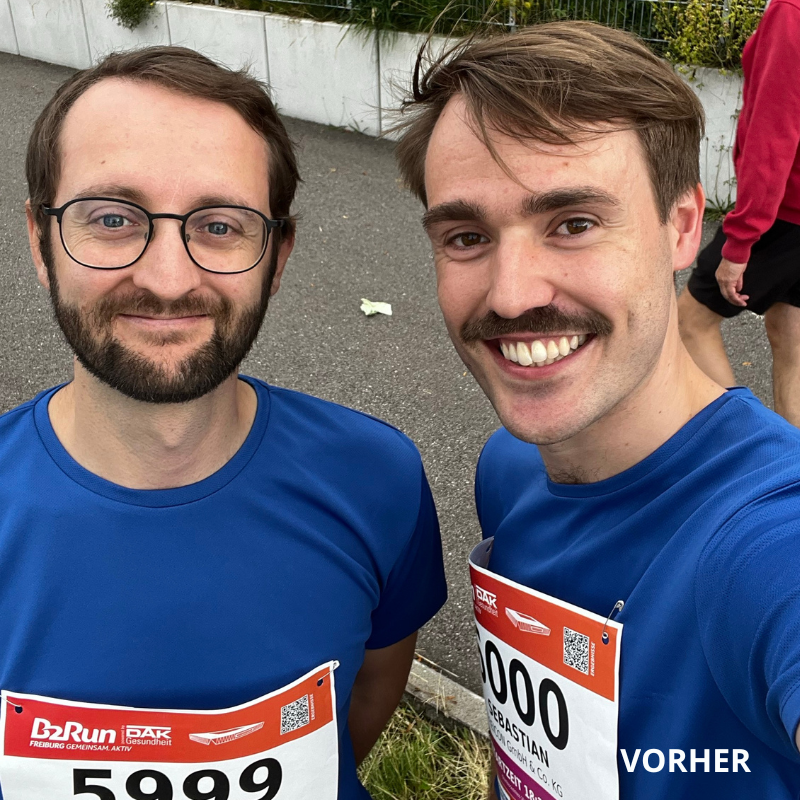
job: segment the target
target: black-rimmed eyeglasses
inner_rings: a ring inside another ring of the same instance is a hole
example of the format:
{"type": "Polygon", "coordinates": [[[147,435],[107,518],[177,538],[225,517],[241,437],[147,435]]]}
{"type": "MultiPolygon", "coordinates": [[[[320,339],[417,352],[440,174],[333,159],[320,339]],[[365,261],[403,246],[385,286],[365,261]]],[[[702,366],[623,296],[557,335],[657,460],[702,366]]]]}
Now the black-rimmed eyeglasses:
{"type": "Polygon", "coordinates": [[[266,251],[271,229],[284,226],[284,219],[270,219],[257,210],[243,206],[206,206],[195,209],[184,215],[150,212],[135,203],[104,197],[75,198],[58,208],[43,207],[44,213],[57,218],[63,248],[73,260],[85,267],[110,270],[129,267],[141,258],[154,236],[154,219],[173,219],[181,222],[181,237],[190,259],[200,268],[212,273],[235,274],[251,270],[260,262],[266,251]]]}

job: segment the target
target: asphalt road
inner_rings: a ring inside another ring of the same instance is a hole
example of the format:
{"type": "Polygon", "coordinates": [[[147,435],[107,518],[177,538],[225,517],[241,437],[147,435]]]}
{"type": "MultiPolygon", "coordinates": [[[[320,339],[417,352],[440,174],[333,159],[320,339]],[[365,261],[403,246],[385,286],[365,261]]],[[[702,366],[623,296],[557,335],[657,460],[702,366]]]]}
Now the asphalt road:
{"type": "MultiPolygon", "coordinates": [[[[483,443],[498,425],[492,409],[450,346],[435,299],[434,278],[429,248],[419,225],[421,207],[398,183],[390,143],[287,118],[287,127],[298,145],[303,179],[295,207],[301,218],[296,248],[262,332],[243,370],[264,379],[360,409],[391,422],[411,436],[421,450],[439,510],[450,589],[449,604],[421,634],[420,652],[471,688],[479,690],[466,562],[469,550],[480,538],[472,494],[474,468],[483,443]],[[394,316],[366,318],[359,309],[361,297],[393,303],[394,316]]],[[[28,251],[23,204],[27,195],[24,173],[24,155],[30,128],[42,107],[71,70],[0,53],[0,411],[5,411],[71,374],[71,358],[53,321],[46,292],[37,284],[28,251]]],[[[771,402],[769,349],[760,318],[747,313],[725,324],[725,337],[737,377],[767,403],[771,402]]]]}

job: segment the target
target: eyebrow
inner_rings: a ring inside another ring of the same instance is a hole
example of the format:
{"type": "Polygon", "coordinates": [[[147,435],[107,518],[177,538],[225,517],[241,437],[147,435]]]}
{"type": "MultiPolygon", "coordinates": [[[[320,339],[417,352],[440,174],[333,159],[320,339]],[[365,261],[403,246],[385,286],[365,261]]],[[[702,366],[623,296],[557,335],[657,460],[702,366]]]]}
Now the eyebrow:
{"type": "Polygon", "coordinates": [[[426,211],[422,217],[422,226],[427,230],[438,223],[459,220],[481,221],[485,219],[487,215],[483,206],[465,201],[459,200],[440,204],[426,211]]]}
{"type": "MultiPolygon", "coordinates": [[[[576,187],[567,189],[557,189],[549,192],[529,194],[521,203],[521,211],[524,216],[533,216],[579,205],[600,205],[610,207],[617,207],[621,204],[613,195],[594,187],[576,187]]],[[[484,221],[487,216],[485,208],[480,204],[457,200],[435,206],[424,213],[422,219],[422,225],[427,230],[438,223],[453,221],[484,221]]]]}
{"type": "MultiPolygon", "coordinates": [[[[77,194],[75,199],[91,197],[104,197],[129,201],[147,208],[147,196],[142,192],[132,187],[119,184],[98,184],[89,187],[77,194]]],[[[206,195],[193,199],[192,208],[198,208],[210,206],[234,206],[255,207],[241,197],[218,195],[206,195]]],[[[170,213],[169,209],[165,210],[159,209],[156,213],[170,213]]]]}
{"type": "Polygon", "coordinates": [[[592,187],[576,187],[567,189],[559,189],[539,194],[531,194],[522,202],[522,211],[524,215],[533,215],[550,212],[577,205],[602,205],[610,207],[617,207],[621,204],[614,196],[602,190],[592,187]]]}
{"type": "Polygon", "coordinates": [[[74,199],[93,197],[102,197],[125,200],[144,205],[146,199],[145,194],[131,187],[118,184],[98,184],[89,187],[78,193],[74,199]]]}

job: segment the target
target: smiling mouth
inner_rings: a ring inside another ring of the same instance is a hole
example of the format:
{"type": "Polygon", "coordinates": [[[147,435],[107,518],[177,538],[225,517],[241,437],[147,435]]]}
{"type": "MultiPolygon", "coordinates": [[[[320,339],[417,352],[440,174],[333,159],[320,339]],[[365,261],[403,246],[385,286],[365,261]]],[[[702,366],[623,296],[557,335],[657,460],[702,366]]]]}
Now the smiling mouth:
{"type": "Polygon", "coordinates": [[[549,365],[566,358],[584,345],[589,338],[587,334],[570,335],[553,338],[537,339],[530,342],[514,342],[500,341],[496,343],[503,357],[507,360],[525,367],[541,367],[549,365]]]}

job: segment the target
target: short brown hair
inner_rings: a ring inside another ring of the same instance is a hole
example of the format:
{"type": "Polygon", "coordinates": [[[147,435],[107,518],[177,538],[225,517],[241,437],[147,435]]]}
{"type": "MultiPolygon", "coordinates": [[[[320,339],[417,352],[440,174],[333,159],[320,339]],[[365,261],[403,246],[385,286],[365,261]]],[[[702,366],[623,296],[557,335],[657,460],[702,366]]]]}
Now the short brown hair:
{"type": "Polygon", "coordinates": [[[288,231],[293,231],[294,223],[290,216],[290,209],[300,177],[292,143],[264,86],[245,71],[233,71],[188,48],[168,46],[158,46],[111,54],[91,68],[78,72],[59,87],[36,121],[29,142],[26,161],[26,173],[32,210],[40,230],[44,235],[46,216],[41,208],[53,202],[60,174],[61,158],[59,144],[60,134],[66,115],[79,97],[95,84],[106,78],[118,78],[152,83],[183,94],[226,104],[238,112],[266,142],[269,148],[269,189],[270,211],[273,216],[287,219],[288,231]]]}
{"type": "Polygon", "coordinates": [[[609,124],[613,130],[634,129],[645,154],[661,222],[665,222],[676,201],[699,182],[699,146],[704,130],[704,113],[697,96],[672,69],[630,34],[590,22],[555,22],[530,26],[509,34],[473,36],[461,41],[433,60],[421,50],[414,71],[413,96],[403,103],[403,112],[412,114],[395,128],[403,133],[396,151],[400,172],[411,190],[427,205],[424,178],[425,157],[431,134],[447,102],[458,94],[464,98],[479,135],[495,155],[488,133],[490,128],[523,140],[536,140],[551,144],[571,144],[609,124]]]}

